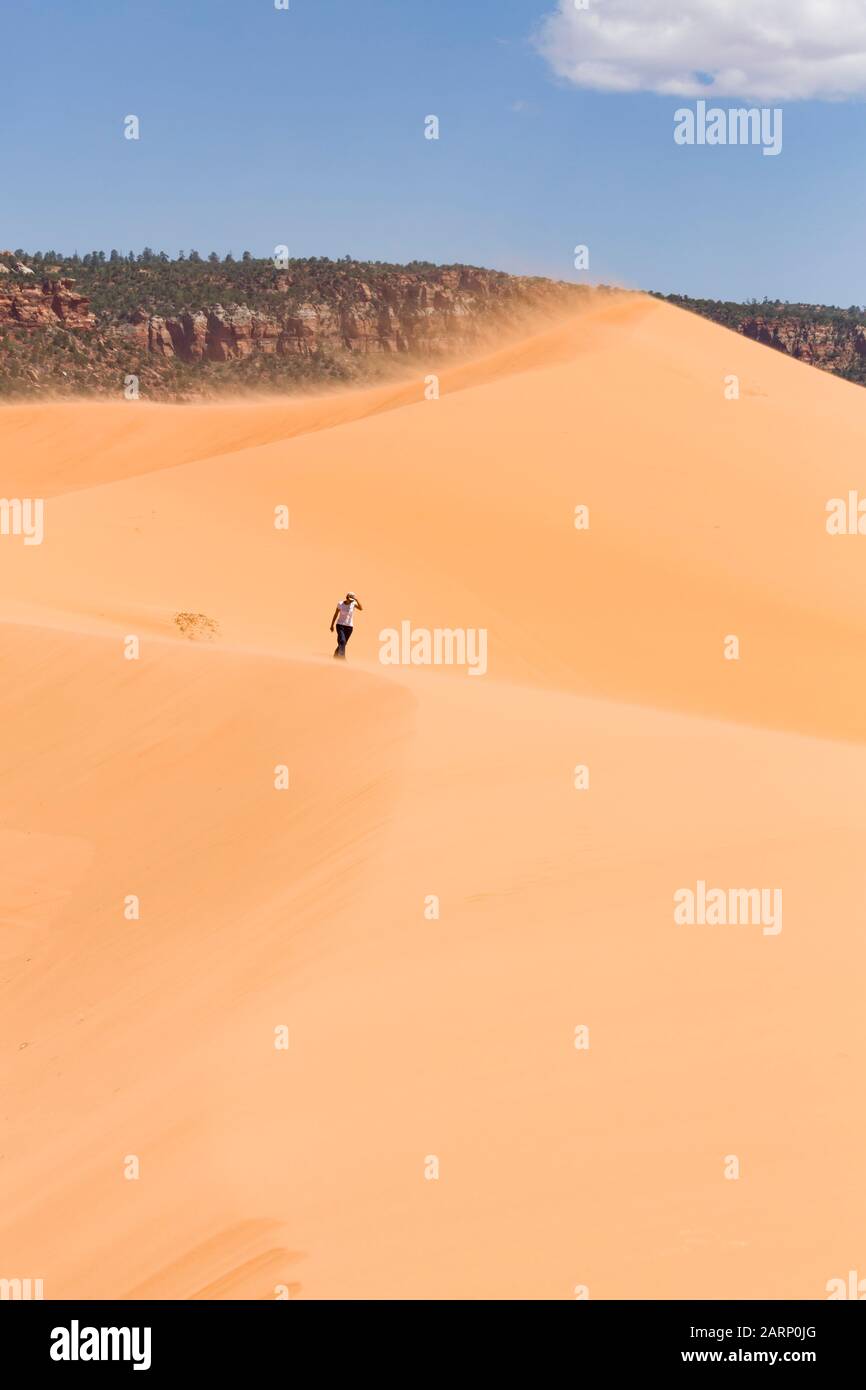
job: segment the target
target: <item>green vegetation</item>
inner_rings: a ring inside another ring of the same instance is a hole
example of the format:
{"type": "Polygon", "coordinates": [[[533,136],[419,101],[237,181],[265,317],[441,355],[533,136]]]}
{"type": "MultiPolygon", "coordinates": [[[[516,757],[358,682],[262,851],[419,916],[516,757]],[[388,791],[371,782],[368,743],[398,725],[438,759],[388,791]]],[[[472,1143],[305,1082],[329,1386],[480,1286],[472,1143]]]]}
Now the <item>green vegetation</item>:
{"type": "MultiPolygon", "coordinates": [[[[146,247],[140,254],[115,251],[65,255],[53,251],[14,254],[38,275],[74,278],[76,291],[88,297],[101,325],[121,321],[137,310],[165,317],[216,305],[245,304],[251,309],[283,315],[302,302],[333,303],[363,299],[362,283],[374,293],[402,273],[417,279],[432,280],[449,270],[470,275],[478,268],[461,265],[442,267],[429,262],[411,262],[405,265],[322,258],[288,259],[284,269],[277,269],[271,259],[256,259],[246,250],[238,260],[230,253],[221,260],[215,252],[181,251],[176,259],[146,247]]],[[[505,286],[514,278],[504,273],[485,271],[485,275],[505,286]]]]}
{"type": "Polygon", "coordinates": [[[866,308],[856,305],[843,309],[836,306],[814,305],[785,301],[764,299],[760,301],[753,299],[741,303],[706,299],[697,299],[675,294],[665,295],[651,291],[652,296],[666,301],[737,330],[746,322],[758,318],[771,320],[796,318],[806,323],[824,324],[831,323],[850,328],[851,324],[866,326],[866,308]]]}

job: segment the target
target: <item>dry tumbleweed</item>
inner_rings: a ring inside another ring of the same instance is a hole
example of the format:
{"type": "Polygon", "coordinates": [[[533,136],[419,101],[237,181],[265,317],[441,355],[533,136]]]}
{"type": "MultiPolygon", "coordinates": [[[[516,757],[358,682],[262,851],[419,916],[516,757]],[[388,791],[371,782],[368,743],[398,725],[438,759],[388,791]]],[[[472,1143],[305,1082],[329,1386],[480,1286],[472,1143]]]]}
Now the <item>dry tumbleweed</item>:
{"type": "Polygon", "coordinates": [[[212,640],[219,632],[218,622],[202,613],[179,612],[174,616],[174,621],[181,633],[191,640],[212,640]]]}

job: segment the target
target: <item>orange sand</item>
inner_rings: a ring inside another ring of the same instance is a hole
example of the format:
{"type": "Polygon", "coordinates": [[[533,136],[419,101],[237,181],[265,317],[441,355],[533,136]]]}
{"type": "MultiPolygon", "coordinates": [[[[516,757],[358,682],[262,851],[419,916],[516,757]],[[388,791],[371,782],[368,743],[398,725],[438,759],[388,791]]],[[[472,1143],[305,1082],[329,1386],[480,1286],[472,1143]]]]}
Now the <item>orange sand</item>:
{"type": "Polygon", "coordinates": [[[472,364],[441,371],[442,399],[424,400],[423,381],[301,402],[173,407],[129,403],[6,407],[0,414],[4,496],[48,497],[43,545],[2,536],[2,934],[0,938],[0,1277],[43,1278],[46,1297],[273,1298],[279,1285],[302,1298],[571,1298],[580,1284],[594,1297],[815,1298],[864,1258],[862,1084],[866,797],[866,539],[826,535],[825,501],[865,485],[866,393],[658,302],[624,298],[472,364]],[[416,627],[488,628],[489,673],[380,665],[378,633],[406,619],[416,627]],[[715,885],[782,887],[784,928],[674,926],[673,892],[702,878],[715,885]],[[344,667],[331,661],[330,613],[348,586],[364,603],[344,667]],[[187,642],[172,622],[181,609],[216,619],[214,641],[187,642]],[[723,660],[725,635],[740,636],[741,660],[723,660]],[[140,895],[141,921],[124,919],[126,895],[140,895]],[[574,790],[574,765],[590,767],[590,790],[574,790]],[[125,635],[141,638],[140,660],[123,659],[125,635]],[[274,790],[275,765],[290,767],[290,790],[274,790]],[[724,399],[728,374],[740,375],[741,400],[724,399]],[[288,533],[272,526],[279,503],[292,512],[288,533]],[[588,533],[572,524],[579,503],[591,509],[588,533]],[[590,1027],[589,1051],[573,1047],[577,1025],[590,1027]],[[139,1156],[140,1179],[124,1178],[125,1156],[139,1156]],[[441,897],[439,921],[424,917],[430,894],[441,897]],[[427,1155],[439,1157],[439,1180],[424,1178],[427,1155]],[[289,1026],[289,1051],[273,1047],[280,1024],[289,1026]],[[737,1182],[723,1175],[730,1154],[742,1164],[737,1182]]]}

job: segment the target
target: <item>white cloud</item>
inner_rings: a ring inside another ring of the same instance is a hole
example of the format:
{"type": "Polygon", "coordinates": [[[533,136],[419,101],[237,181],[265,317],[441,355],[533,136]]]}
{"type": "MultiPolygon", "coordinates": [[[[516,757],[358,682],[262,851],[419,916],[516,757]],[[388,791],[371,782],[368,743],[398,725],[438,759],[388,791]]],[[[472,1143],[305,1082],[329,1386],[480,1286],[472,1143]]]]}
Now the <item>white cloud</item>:
{"type": "Polygon", "coordinates": [[[866,96],[866,3],[862,0],[589,0],[587,9],[576,8],[575,0],[559,0],[558,10],[543,20],[536,44],[557,75],[581,87],[614,92],[650,91],[666,95],[697,97],[725,96],[769,101],[866,96]]]}

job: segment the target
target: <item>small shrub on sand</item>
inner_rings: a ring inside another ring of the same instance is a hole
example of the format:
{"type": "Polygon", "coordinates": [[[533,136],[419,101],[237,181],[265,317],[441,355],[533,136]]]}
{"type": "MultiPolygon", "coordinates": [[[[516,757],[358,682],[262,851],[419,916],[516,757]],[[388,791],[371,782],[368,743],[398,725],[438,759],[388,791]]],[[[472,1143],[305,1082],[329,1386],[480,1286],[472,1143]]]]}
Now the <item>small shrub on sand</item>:
{"type": "Polygon", "coordinates": [[[202,613],[180,612],[174,615],[174,621],[180,632],[190,640],[212,640],[219,632],[218,622],[202,613]]]}

